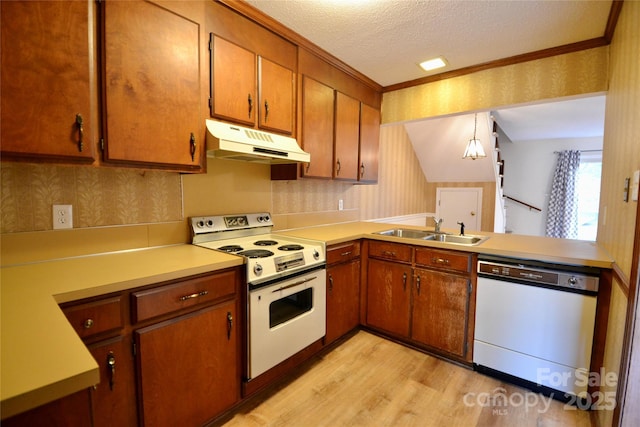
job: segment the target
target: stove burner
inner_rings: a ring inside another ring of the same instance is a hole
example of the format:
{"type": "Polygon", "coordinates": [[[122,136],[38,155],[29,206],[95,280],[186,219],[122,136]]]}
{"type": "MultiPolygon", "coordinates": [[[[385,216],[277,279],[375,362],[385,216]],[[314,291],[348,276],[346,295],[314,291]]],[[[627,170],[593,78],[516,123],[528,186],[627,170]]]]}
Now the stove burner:
{"type": "Polygon", "coordinates": [[[301,245],[297,244],[287,244],[285,245],[279,246],[278,249],[284,251],[295,251],[304,249],[305,248],[301,245]]]}
{"type": "Polygon", "coordinates": [[[223,251],[232,253],[241,251],[244,249],[239,245],[227,245],[223,246],[218,248],[218,249],[223,251]]]}
{"type": "Polygon", "coordinates": [[[277,245],[278,243],[277,241],[273,240],[259,240],[254,243],[257,246],[270,246],[277,245]]]}
{"type": "Polygon", "coordinates": [[[272,251],[260,249],[254,249],[252,250],[248,250],[240,252],[237,254],[245,256],[249,258],[263,258],[268,257],[274,255],[272,251]]]}

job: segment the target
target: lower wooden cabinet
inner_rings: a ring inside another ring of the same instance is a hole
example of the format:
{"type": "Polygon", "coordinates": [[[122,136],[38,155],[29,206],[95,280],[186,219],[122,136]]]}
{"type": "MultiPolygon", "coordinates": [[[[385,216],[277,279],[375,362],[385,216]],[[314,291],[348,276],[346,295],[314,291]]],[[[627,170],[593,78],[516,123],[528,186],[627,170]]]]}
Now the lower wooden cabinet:
{"type": "Polygon", "coordinates": [[[368,325],[404,337],[409,337],[411,298],[411,266],[403,264],[373,259],[369,259],[368,269],[367,308],[367,316],[366,320],[368,325]]]}
{"type": "Polygon", "coordinates": [[[327,316],[325,344],[329,344],[359,326],[360,288],[360,260],[358,258],[349,262],[328,267],[327,272],[326,308],[327,316]]]}
{"type": "Polygon", "coordinates": [[[234,323],[238,317],[236,311],[236,304],[234,300],[219,305],[207,308],[134,331],[137,353],[138,380],[141,403],[140,419],[145,426],[174,425],[184,425],[193,426],[202,425],[238,401],[239,397],[240,375],[238,361],[238,329],[234,323]]]}
{"type": "Polygon", "coordinates": [[[474,299],[472,297],[474,287],[473,264],[473,255],[456,251],[425,249],[408,245],[388,244],[386,248],[379,242],[372,242],[369,248],[366,306],[366,325],[417,346],[437,352],[448,357],[468,363],[472,361],[470,346],[473,336],[474,299]],[[398,246],[405,246],[402,250],[398,246]]]}
{"type": "Polygon", "coordinates": [[[98,364],[100,372],[100,383],[90,390],[94,427],[109,427],[114,426],[125,427],[129,426],[133,427],[137,425],[136,395],[134,363],[131,336],[116,338],[91,345],[88,348],[98,364]]]}
{"type": "Polygon", "coordinates": [[[467,333],[469,325],[469,310],[471,290],[471,282],[467,277],[422,269],[415,269],[411,335],[412,339],[451,354],[461,357],[465,357],[467,352],[467,333]]]}

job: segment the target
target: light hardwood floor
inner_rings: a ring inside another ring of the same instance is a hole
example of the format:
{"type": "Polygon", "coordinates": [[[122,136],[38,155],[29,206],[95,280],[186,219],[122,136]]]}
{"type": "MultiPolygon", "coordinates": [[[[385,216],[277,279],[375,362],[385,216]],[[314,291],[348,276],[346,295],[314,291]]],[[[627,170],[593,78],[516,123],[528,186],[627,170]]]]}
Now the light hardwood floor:
{"type": "Polygon", "coordinates": [[[346,341],[314,362],[302,375],[248,402],[236,411],[232,418],[227,417],[223,422],[225,427],[282,426],[375,426],[419,426],[423,427],[468,426],[530,426],[534,427],[553,426],[591,426],[590,413],[567,407],[562,403],[539,395],[405,347],[364,331],[359,331],[346,341]]]}

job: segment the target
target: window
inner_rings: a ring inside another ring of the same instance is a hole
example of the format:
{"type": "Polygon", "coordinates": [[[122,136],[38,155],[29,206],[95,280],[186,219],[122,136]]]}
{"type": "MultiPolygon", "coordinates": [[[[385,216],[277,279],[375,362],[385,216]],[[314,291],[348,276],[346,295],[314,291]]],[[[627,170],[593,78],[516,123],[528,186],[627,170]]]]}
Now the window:
{"type": "Polygon", "coordinates": [[[581,152],[580,164],[577,176],[576,189],[578,200],[578,239],[595,241],[597,233],[599,205],[602,162],[602,155],[601,151],[591,152],[592,151],[581,152]]]}

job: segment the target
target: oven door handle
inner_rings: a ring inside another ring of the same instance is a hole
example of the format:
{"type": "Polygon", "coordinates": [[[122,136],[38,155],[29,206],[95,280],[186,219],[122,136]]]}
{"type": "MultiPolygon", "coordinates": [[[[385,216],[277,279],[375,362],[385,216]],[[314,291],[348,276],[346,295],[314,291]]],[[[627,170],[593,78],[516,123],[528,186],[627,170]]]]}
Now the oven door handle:
{"type": "Polygon", "coordinates": [[[295,282],[295,283],[284,286],[272,291],[272,293],[280,292],[281,291],[295,287],[314,280],[317,279],[317,276],[313,276],[315,277],[308,278],[295,282]]]}

